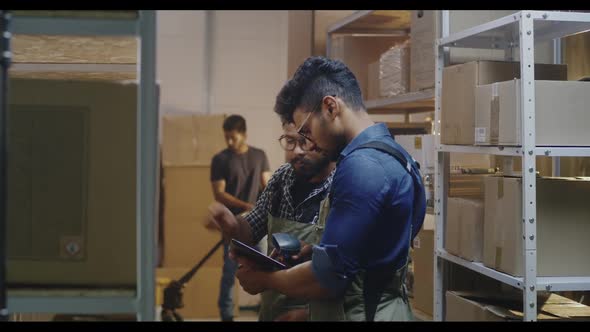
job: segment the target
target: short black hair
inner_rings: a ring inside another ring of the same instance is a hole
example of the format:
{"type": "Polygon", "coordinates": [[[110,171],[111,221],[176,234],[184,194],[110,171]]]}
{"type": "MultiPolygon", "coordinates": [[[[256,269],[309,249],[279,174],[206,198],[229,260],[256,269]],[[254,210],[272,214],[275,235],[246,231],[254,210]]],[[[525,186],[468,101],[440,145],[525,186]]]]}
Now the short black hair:
{"type": "Polygon", "coordinates": [[[237,131],[241,133],[245,133],[246,131],[246,122],[244,118],[242,116],[238,115],[231,115],[224,120],[223,126],[223,130],[226,131],[233,131],[233,130],[237,131]]]}
{"type": "Polygon", "coordinates": [[[365,109],[363,102],[361,90],[357,79],[351,71],[343,62],[319,56],[314,56],[306,59],[303,63],[297,70],[291,79],[285,83],[276,98],[274,110],[281,118],[282,123],[293,122],[293,114],[296,108],[303,107],[306,112],[315,111],[320,111],[318,107],[325,96],[331,95],[339,97],[347,106],[356,111],[365,109]]]}

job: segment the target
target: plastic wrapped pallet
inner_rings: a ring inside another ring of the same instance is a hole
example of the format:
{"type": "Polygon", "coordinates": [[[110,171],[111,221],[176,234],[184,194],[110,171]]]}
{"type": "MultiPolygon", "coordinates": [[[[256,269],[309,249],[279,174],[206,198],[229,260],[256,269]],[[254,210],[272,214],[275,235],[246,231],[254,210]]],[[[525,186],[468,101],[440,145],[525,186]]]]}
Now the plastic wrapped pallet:
{"type": "Polygon", "coordinates": [[[354,74],[359,83],[361,90],[363,96],[368,96],[368,72],[369,68],[368,64],[378,61],[381,55],[392,46],[407,40],[407,36],[381,36],[361,37],[346,35],[337,35],[332,38],[330,56],[331,58],[340,60],[345,63],[354,74]]]}
{"type": "Polygon", "coordinates": [[[381,55],[380,60],[379,85],[380,85],[380,95],[384,97],[389,97],[405,93],[409,91],[410,85],[409,67],[410,63],[410,52],[409,41],[394,46],[381,55]]]}

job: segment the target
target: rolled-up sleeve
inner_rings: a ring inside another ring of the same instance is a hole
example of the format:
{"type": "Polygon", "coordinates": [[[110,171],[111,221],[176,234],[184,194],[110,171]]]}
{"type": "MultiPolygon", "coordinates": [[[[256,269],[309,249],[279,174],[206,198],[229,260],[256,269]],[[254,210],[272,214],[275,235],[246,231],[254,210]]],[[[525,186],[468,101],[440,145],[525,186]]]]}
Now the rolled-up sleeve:
{"type": "Polygon", "coordinates": [[[312,259],[312,269],[321,286],[335,293],[340,293],[344,291],[352,279],[358,272],[362,263],[367,261],[365,246],[370,240],[370,235],[377,222],[377,218],[383,206],[385,198],[390,186],[383,166],[378,162],[361,154],[354,154],[348,156],[339,163],[333,182],[332,195],[330,203],[331,207],[327,219],[323,236],[319,245],[314,247],[312,259]]]}
{"type": "Polygon", "coordinates": [[[267,185],[256,202],[256,203],[252,211],[248,213],[245,217],[246,222],[250,225],[254,243],[258,243],[268,232],[268,214],[270,210],[270,203],[273,196],[280,193],[276,193],[277,183],[281,181],[284,174],[288,169],[288,164],[283,164],[271,177],[267,185]]]}

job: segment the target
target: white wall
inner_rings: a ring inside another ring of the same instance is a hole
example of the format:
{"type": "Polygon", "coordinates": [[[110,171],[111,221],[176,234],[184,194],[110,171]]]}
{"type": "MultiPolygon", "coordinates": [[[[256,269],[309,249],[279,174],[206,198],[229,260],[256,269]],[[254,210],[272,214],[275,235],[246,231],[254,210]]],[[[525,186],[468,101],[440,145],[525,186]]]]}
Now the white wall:
{"type": "Polygon", "coordinates": [[[240,114],[246,118],[248,129],[248,140],[250,145],[261,148],[267,153],[272,171],[276,169],[284,162],[284,153],[277,140],[282,133],[279,117],[273,111],[276,95],[287,79],[287,59],[288,11],[215,11],[213,17],[213,45],[211,103],[213,113],[240,114]]]}
{"type": "Polygon", "coordinates": [[[272,110],[277,93],[287,79],[287,61],[288,11],[211,11],[211,49],[206,50],[206,13],[202,11],[158,11],[158,34],[157,73],[161,88],[161,113],[178,112],[207,113],[205,94],[208,90],[211,106],[210,113],[240,114],[246,118],[249,144],[266,150],[272,171],[284,162],[284,154],[277,141],[282,132],[279,119],[272,110]],[[208,64],[210,72],[210,82],[206,81],[205,59],[208,52],[212,56],[208,64]]]}
{"type": "Polygon", "coordinates": [[[183,11],[161,10],[157,12],[157,78],[160,82],[160,112],[180,111],[201,113],[205,112],[203,90],[205,82],[204,77],[205,11],[183,11]]]}

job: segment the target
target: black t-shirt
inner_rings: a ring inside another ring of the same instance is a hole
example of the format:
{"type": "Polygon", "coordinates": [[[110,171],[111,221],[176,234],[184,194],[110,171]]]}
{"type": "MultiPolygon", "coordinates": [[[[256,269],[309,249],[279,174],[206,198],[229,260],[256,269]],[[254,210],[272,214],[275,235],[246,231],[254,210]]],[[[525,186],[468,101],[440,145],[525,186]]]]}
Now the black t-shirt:
{"type": "MultiPolygon", "coordinates": [[[[260,191],[262,190],[261,183],[261,174],[270,170],[268,159],[264,151],[253,147],[249,147],[248,151],[242,154],[238,154],[229,149],[225,149],[213,157],[211,165],[211,173],[210,180],[213,181],[225,180],[226,184],[225,191],[239,199],[249,203],[254,204],[260,191]]],[[[229,208],[235,215],[243,212],[241,209],[229,208]]]]}

